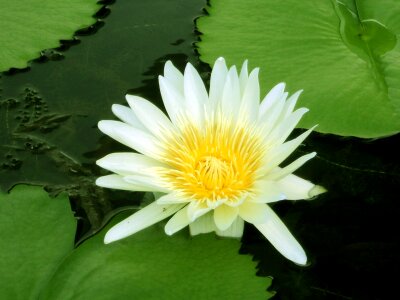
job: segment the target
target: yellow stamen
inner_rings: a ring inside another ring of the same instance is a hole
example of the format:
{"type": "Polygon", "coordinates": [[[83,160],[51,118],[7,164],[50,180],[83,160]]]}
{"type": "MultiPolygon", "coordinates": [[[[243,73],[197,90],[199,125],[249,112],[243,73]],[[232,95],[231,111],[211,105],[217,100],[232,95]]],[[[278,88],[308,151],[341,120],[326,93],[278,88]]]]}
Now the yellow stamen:
{"type": "Polygon", "coordinates": [[[162,173],[162,177],[169,188],[188,198],[199,201],[215,201],[222,199],[238,200],[245,194],[249,194],[256,178],[256,174],[264,156],[265,148],[261,135],[253,127],[246,124],[233,123],[220,115],[206,120],[204,128],[199,128],[190,121],[184,121],[177,131],[168,134],[163,142],[164,154],[163,159],[171,168],[162,173]]]}

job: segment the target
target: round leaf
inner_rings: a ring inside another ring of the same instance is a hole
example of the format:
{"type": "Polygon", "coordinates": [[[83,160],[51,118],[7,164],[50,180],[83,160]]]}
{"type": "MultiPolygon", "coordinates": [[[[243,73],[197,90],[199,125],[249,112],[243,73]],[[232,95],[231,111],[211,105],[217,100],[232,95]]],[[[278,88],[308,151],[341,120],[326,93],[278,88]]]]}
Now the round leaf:
{"type": "Polygon", "coordinates": [[[41,291],[56,270],[58,265],[65,256],[73,249],[76,226],[76,222],[71,210],[67,195],[62,195],[54,199],[50,198],[42,187],[22,185],[18,185],[12,189],[11,194],[0,194],[0,294],[2,299],[13,299],[18,300],[37,299],[41,291]]]}
{"type": "Polygon", "coordinates": [[[265,299],[272,295],[266,292],[266,288],[271,282],[270,278],[255,277],[256,265],[249,256],[237,254],[241,243],[237,240],[218,240],[211,234],[189,238],[185,232],[181,232],[171,237],[165,234],[161,224],[157,224],[121,241],[106,245],[103,242],[104,235],[109,227],[77,248],[62,264],[43,295],[45,299],[196,299],[265,299]]]}
{"type": "Polygon", "coordinates": [[[16,1],[0,0],[0,72],[5,71],[11,68],[25,68],[30,60],[34,59],[40,56],[40,51],[46,49],[60,47],[60,40],[68,40],[72,38],[75,31],[93,24],[95,20],[92,16],[99,7],[95,0],[71,0],[67,1],[63,0],[20,0],[16,1]]]}
{"type": "Polygon", "coordinates": [[[253,66],[261,66],[261,83],[264,93],[280,81],[286,81],[290,92],[305,89],[298,105],[307,107],[311,110],[300,123],[300,127],[309,128],[318,123],[316,131],[362,137],[377,137],[393,134],[400,131],[400,47],[398,41],[400,30],[400,7],[396,0],[374,1],[370,0],[354,2],[349,0],[342,2],[333,0],[287,1],[258,0],[242,1],[238,0],[226,1],[210,1],[209,15],[198,20],[199,30],[203,33],[199,47],[202,60],[212,64],[218,56],[225,56],[230,64],[241,64],[247,57],[253,66]]]}

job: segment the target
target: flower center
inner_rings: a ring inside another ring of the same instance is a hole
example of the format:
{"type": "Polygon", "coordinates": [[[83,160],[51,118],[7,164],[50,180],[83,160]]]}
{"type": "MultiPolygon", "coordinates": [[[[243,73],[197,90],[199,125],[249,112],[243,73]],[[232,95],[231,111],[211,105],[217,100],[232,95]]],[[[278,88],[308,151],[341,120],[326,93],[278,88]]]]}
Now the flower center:
{"type": "Polygon", "coordinates": [[[231,168],[227,162],[220,158],[212,156],[206,156],[198,161],[196,169],[196,174],[200,182],[203,182],[204,188],[210,191],[219,190],[223,189],[227,184],[227,179],[229,179],[230,171],[231,173],[231,168]]]}
{"type": "Polygon", "coordinates": [[[168,188],[177,192],[184,197],[199,201],[217,201],[221,199],[228,199],[232,201],[240,200],[243,194],[249,194],[255,180],[259,176],[257,172],[261,164],[265,151],[263,140],[254,127],[236,124],[228,121],[222,117],[206,121],[204,128],[199,128],[189,121],[180,126],[178,130],[166,136],[163,142],[164,154],[162,159],[171,167],[162,171],[163,180],[168,188]]]}

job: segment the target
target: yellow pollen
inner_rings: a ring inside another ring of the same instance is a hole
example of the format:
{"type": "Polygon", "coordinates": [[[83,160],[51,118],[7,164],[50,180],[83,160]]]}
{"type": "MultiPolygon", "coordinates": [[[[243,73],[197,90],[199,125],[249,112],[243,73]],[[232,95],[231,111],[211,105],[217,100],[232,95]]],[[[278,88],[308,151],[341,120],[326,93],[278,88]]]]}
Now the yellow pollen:
{"type": "Polygon", "coordinates": [[[188,121],[182,122],[177,131],[165,135],[165,139],[162,143],[164,155],[163,160],[171,167],[161,173],[167,187],[177,192],[183,196],[198,201],[215,201],[222,199],[239,200],[242,195],[250,193],[265,152],[265,147],[261,136],[254,127],[246,124],[239,124],[231,122],[220,116],[205,121],[205,128],[200,128],[188,121]]]}
{"type": "Polygon", "coordinates": [[[211,156],[207,156],[197,161],[196,172],[198,178],[202,178],[203,186],[208,190],[220,190],[225,187],[226,182],[231,172],[228,163],[222,159],[211,156]]]}

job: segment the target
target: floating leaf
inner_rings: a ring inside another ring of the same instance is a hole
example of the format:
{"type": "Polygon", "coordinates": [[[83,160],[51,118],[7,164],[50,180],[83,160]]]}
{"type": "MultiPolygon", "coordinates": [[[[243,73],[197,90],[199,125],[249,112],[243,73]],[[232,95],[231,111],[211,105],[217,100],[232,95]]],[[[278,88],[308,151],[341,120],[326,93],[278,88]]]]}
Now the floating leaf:
{"type": "Polygon", "coordinates": [[[41,291],[53,274],[61,260],[73,249],[76,224],[67,196],[61,195],[54,199],[50,198],[46,192],[41,187],[24,185],[18,185],[12,189],[10,194],[0,193],[0,266],[0,294],[2,299],[38,299],[41,291]]]}
{"type": "Polygon", "coordinates": [[[349,0],[342,2],[334,0],[288,1],[265,1],[261,0],[241,1],[237,0],[227,1],[210,1],[209,16],[198,19],[199,30],[203,33],[199,47],[202,60],[211,63],[219,56],[224,56],[230,64],[237,64],[248,58],[252,66],[260,66],[263,71],[261,80],[264,92],[280,81],[285,81],[291,91],[305,89],[299,104],[307,107],[311,110],[299,125],[308,129],[315,124],[319,124],[317,130],[321,132],[362,137],[377,137],[393,134],[400,131],[400,46],[397,40],[400,33],[400,7],[396,0],[375,1],[369,0],[356,2],[349,0]]]}
{"type": "Polygon", "coordinates": [[[217,240],[213,234],[198,236],[190,239],[185,231],[170,237],[165,234],[161,225],[159,224],[138,233],[127,239],[107,245],[103,244],[104,235],[107,229],[77,248],[63,263],[49,284],[44,299],[126,299],[130,298],[147,299],[215,299],[219,298],[234,299],[265,299],[272,295],[265,291],[270,279],[255,276],[255,263],[251,261],[251,257],[237,254],[241,243],[237,240],[217,240]]]}
{"type": "MultiPolygon", "coordinates": [[[[23,186],[16,186],[9,195],[0,195],[0,231],[1,237],[0,258],[1,276],[0,294],[7,299],[161,299],[184,299],[190,295],[191,299],[214,299],[223,297],[229,299],[265,299],[273,294],[265,292],[271,281],[270,278],[255,277],[256,265],[249,256],[237,254],[241,243],[237,240],[217,240],[213,234],[199,236],[191,239],[185,231],[172,237],[166,235],[160,225],[149,228],[127,239],[108,245],[103,244],[104,234],[111,225],[94,237],[89,239],[72,251],[76,223],[71,212],[67,197],[63,196],[51,200],[41,187],[23,186]]],[[[122,215],[115,219],[123,219],[122,215]]]]}
{"type": "Polygon", "coordinates": [[[96,21],[92,16],[99,8],[96,0],[49,0],[45,1],[41,0],[22,0],[14,1],[0,0],[0,65],[0,72],[5,71],[11,68],[26,68],[28,61],[39,57],[42,50],[60,46],[60,40],[71,40],[74,32],[92,24],[96,21]]]}

